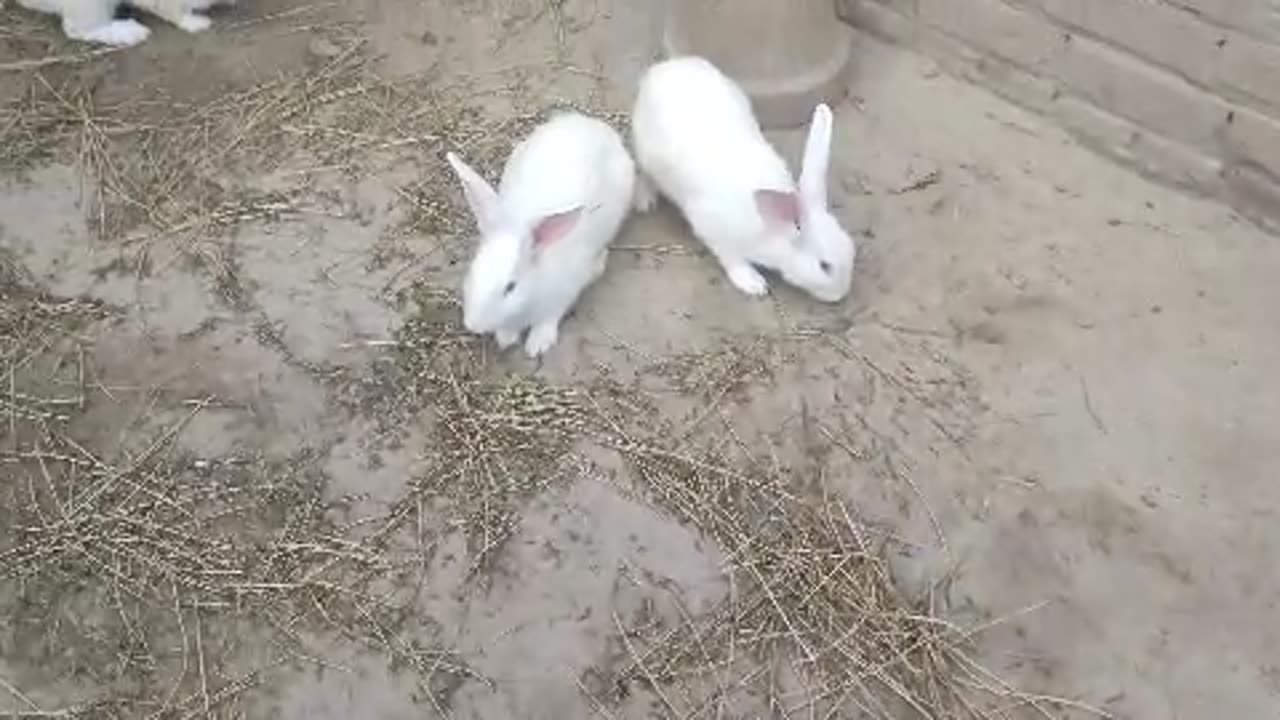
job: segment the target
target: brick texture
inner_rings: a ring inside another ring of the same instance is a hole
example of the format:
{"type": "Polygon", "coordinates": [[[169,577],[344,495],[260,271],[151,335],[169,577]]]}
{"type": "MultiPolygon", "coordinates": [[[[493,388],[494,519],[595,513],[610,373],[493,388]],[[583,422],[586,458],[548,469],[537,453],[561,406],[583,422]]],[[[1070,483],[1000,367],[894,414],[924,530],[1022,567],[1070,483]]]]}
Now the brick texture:
{"type": "Polygon", "coordinates": [[[843,18],[869,32],[913,46],[936,59],[950,72],[987,87],[1013,101],[1054,118],[1091,147],[1150,176],[1222,197],[1253,217],[1280,220],[1280,118],[1280,0],[837,0],[843,18]]]}

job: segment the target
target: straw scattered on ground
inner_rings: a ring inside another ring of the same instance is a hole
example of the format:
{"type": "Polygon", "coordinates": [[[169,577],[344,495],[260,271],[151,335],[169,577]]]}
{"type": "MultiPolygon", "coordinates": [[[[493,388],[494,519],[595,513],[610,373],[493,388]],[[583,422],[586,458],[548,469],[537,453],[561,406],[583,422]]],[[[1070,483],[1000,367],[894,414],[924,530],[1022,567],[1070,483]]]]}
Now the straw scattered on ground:
{"type": "MultiPolygon", "coordinates": [[[[420,288],[417,314],[398,334],[389,395],[407,414],[420,413],[434,429],[425,446],[435,460],[410,497],[446,501],[457,526],[471,537],[477,565],[514,531],[520,507],[583,463],[565,453],[585,442],[622,456],[643,494],[670,515],[716,542],[730,560],[725,570],[734,591],[715,611],[665,626],[643,621],[638,629],[619,621],[615,656],[579,682],[592,701],[606,708],[624,700],[634,682],[658,695],[669,718],[720,717],[746,694],[766,699],[772,707],[834,718],[855,708],[873,718],[1003,718],[1023,707],[1047,717],[1071,702],[1020,693],[971,658],[973,640],[988,627],[961,627],[947,622],[940,592],[909,598],[897,586],[887,564],[891,542],[836,491],[821,462],[792,467],[745,447],[730,428],[692,434],[659,418],[642,390],[608,381],[574,389],[495,372],[483,346],[456,327],[457,310],[447,297],[420,288]],[[783,697],[775,676],[788,671],[798,685],[783,697]]],[[[693,375],[704,379],[697,387],[718,396],[768,370],[775,343],[766,349],[757,341],[707,356],[677,358],[667,367],[676,390],[693,375]]],[[[839,450],[828,433],[806,439],[817,458],[839,450]]],[[[819,433],[814,424],[802,423],[793,431],[819,433]]]]}
{"type": "Polygon", "coordinates": [[[485,570],[517,528],[520,513],[526,502],[559,482],[575,478],[578,467],[572,452],[574,440],[587,431],[591,414],[587,396],[572,388],[559,388],[532,377],[503,375],[492,368],[492,352],[482,339],[466,334],[457,324],[458,310],[451,297],[418,283],[408,298],[414,313],[397,333],[390,363],[379,365],[372,376],[353,380],[347,396],[354,408],[382,422],[381,436],[394,437],[406,428],[423,424],[429,429],[419,460],[423,466],[398,507],[412,511],[417,519],[440,518],[429,534],[435,540],[459,531],[467,538],[471,556],[468,577],[483,579],[485,570]]]}
{"type": "MultiPolygon", "coordinates": [[[[495,177],[512,143],[553,111],[581,105],[566,100],[549,104],[528,92],[532,76],[548,71],[545,65],[510,66],[499,76],[441,76],[436,68],[392,80],[378,75],[366,44],[348,23],[327,24],[327,39],[307,69],[193,103],[169,97],[104,104],[96,99],[95,84],[64,63],[4,78],[17,88],[0,107],[0,171],[24,171],[55,158],[77,162],[96,181],[93,226],[100,237],[135,243],[168,235],[209,235],[243,222],[279,219],[310,212],[331,212],[321,195],[304,192],[308,174],[340,171],[352,177],[393,159],[417,162],[421,179],[403,189],[409,212],[402,229],[434,237],[459,233],[462,216],[441,199],[455,196],[443,154],[455,149],[488,176],[495,177]],[[235,181],[250,174],[267,175],[277,171],[304,183],[293,197],[255,191],[235,181]],[[495,97],[508,106],[500,113],[485,112],[495,97]]],[[[46,44],[60,44],[27,13],[8,12],[27,29],[12,33],[13,39],[46,38],[46,44]]],[[[595,107],[592,111],[619,125],[622,114],[595,107]]]]}
{"type": "Polygon", "coordinates": [[[741,451],[736,462],[717,449],[681,449],[650,440],[620,447],[637,477],[661,507],[714,540],[730,559],[724,571],[730,579],[730,595],[714,611],[695,617],[682,610],[680,622],[618,625],[620,640],[606,672],[586,679],[602,697],[620,702],[634,682],[655,692],[672,718],[719,717],[751,696],[787,716],[844,717],[855,709],[870,718],[1005,718],[1014,706],[1030,705],[1044,714],[1059,707],[1057,701],[1020,694],[970,657],[971,642],[984,628],[964,628],[948,623],[933,591],[923,598],[905,597],[891,575],[887,558],[890,547],[883,534],[869,527],[850,503],[833,492],[829,480],[803,477],[803,470],[777,467],[741,451]]]}
{"type": "Polygon", "coordinates": [[[18,689],[27,683],[4,679],[10,693],[30,711],[105,717],[202,717],[219,712],[279,665],[317,662],[308,649],[317,636],[335,636],[385,654],[392,665],[418,673],[428,702],[439,703],[469,670],[434,642],[434,628],[415,617],[406,601],[382,590],[419,565],[392,541],[404,518],[392,515],[360,523],[343,523],[343,500],[326,500],[322,449],[307,450],[287,459],[252,457],[195,458],[174,448],[174,438],[213,398],[190,399],[186,416],[157,435],[141,452],[105,454],[76,440],[74,421],[87,402],[110,402],[95,386],[94,372],[86,360],[94,327],[109,312],[94,302],[46,297],[29,289],[11,272],[0,286],[0,357],[11,388],[2,401],[7,419],[0,459],[7,480],[0,489],[0,597],[8,623],[0,642],[7,660],[40,670],[39,687],[60,687],[78,702],[45,708],[18,689]],[[260,668],[248,676],[227,674],[247,664],[260,668]],[[256,644],[270,637],[267,657],[256,644]]]}
{"type": "MultiPolygon", "coordinates": [[[[90,402],[108,402],[87,363],[92,329],[112,312],[98,303],[41,295],[9,265],[0,282],[1,465],[13,480],[0,490],[0,593],[10,628],[0,635],[0,654],[41,670],[40,678],[0,678],[0,687],[29,711],[105,717],[205,717],[224,712],[281,666],[325,662],[312,652],[315,636],[337,637],[377,651],[419,678],[424,702],[445,717],[450,692],[474,674],[437,640],[438,629],[415,611],[415,589],[435,548],[454,532],[468,538],[470,577],[482,582],[530,499],[582,472],[584,443],[622,457],[645,498],[715,542],[729,559],[730,594],[716,610],[670,623],[634,623],[617,616],[613,657],[579,683],[604,716],[636,686],[656,695],[670,718],[722,717],[749,695],[781,713],[836,717],[854,708],[873,718],[999,718],[1026,707],[1046,718],[1065,702],[1019,694],[968,655],[977,628],[950,625],[936,595],[905,597],[888,571],[885,535],[871,531],[817,462],[792,467],[744,447],[729,425],[714,427],[712,413],[697,419],[698,433],[662,420],[643,390],[603,380],[572,388],[499,370],[486,343],[460,332],[451,296],[418,283],[386,361],[333,385],[348,410],[380,419],[388,436],[409,425],[423,428],[422,467],[403,496],[383,514],[345,522],[343,501],[326,499],[321,447],[275,461],[260,457],[194,458],[177,450],[174,439],[214,398],[188,398],[185,419],[161,431],[141,453],[84,446],[73,422],[90,402]],[[21,688],[64,683],[75,703],[46,708],[21,688]]],[[[304,179],[323,170],[351,174],[405,157],[418,165],[418,179],[401,189],[403,215],[394,232],[447,239],[468,232],[442,153],[454,148],[493,178],[513,141],[555,108],[529,102],[522,90],[536,68],[510,68],[503,78],[377,77],[363,41],[337,24],[331,45],[307,70],[197,103],[102,105],[76,70],[100,56],[68,55],[59,43],[26,28],[0,31],[0,43],[27,43],[28,65],[0,66],[0,82],[21,88],[0,106],[0,172],[24,172],[55,158],[77,162],[95,182],[92,226],[101,238],[139,249],[161,238],[210,243],[240,223],[281,221],[302,213],[338,211],[305,180],[280,192],[228,179],[266,173],[304,179]],[[496,112],[484,101],[498,86],[515,112],[496,112]]],[[[654,373],[715,408],[750,383],[769,380],[783,337],[663,361],[654,373]]],[[[213,263],[233,308],[243,303],[232,257],[213,263]]],[[[563,20],[563,3],[552,3],[548,15],[563,20]]],[[[830,437],[810,443],[833,453],[830,437]]]]}

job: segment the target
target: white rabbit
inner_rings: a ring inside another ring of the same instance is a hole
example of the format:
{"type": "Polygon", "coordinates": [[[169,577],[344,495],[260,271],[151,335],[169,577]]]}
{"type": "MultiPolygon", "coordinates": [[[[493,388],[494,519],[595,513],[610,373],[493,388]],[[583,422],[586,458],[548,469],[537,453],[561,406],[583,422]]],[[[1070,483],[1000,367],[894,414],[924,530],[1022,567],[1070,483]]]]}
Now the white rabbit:
{"type": "Polygon", "coordinates": [[[767,293],[769,285],[756,267],[777,271],[783,279],[827,303],[841,300],[849,291],[856,254],[855,242],[828,210],[826,181],[832,134],[832,113],[824,103],[815,107],[805,149],[798,188],[784,161],[762,134],[744,91],[710,62],[700,57],[681,57],[653,64],[642,78],[632,119],[633,142],[643,185],[652,180],[658,191],[679,207],[695,234],[717,258],[735,287],[754,297],[767,293]]]}
{"type": "Polygon", "coordinates": [[[213,6],[234,4],[237,0],[18,0],[18,4],[33,10],[61,16],[64,34],[70,39],[116,46],[133,46],[149,38],[150,31],[146,26],[133,19],[115,19],[115,13],[119,6],[126,5],[147,11],[191,33],[200,32],[209,28],[212,21],[203,13],[213,6]]]}
{"type": "Polygon", "coordinates": [[[560,320],[576,302],[582,291],[604,273],[608,248],[626,218],[634,198],[636,169],[620,134],[604,122],[575,113],[563,113],[541,125],[515,147],[506,164],[497,191],[453,152],[446,157],[461,183],[482,239],[462,285],[464,327],[476,334],[494,333],[498,346],[505,349],[518,341],[523,330],[529,330],[524,349],[530,357],[539,357],[557,342],[560,320]]]}

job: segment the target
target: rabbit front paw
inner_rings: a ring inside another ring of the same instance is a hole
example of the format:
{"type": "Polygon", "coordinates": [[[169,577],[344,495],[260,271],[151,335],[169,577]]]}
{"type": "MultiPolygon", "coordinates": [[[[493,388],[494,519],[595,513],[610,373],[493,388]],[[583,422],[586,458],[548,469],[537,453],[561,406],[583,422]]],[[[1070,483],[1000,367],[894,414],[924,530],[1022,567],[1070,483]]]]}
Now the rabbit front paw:
{"type": "Polygon", "coordinates": [[[761,273],[750,265],[743,263],[726,268],[727,275],[731,283],[742,292],[753,297],[759,297],[765,295],[768,291],[768,283],[761,273]]]}
{"type": "Polygon", "coordinates": [[[526,353],[531,358],[539,358],[554,346],[558,339],[558,321],[551,321],[534,326],[530,331],[525,344],[526,353]]]}

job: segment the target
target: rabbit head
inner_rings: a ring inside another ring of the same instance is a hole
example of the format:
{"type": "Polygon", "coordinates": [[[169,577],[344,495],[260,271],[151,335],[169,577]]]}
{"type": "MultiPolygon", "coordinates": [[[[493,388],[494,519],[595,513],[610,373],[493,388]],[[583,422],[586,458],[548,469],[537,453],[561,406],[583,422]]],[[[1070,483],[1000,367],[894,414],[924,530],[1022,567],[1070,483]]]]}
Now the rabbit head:
{"type": "Polygon", "coordinates": [[[463,188],[464,195],[480,234],[479,246],[465,276],[462,291],[464,325],[468,331],[478,334],[490,333],[520,323],[521,317],[539,291],[534,285],[532,269],[545,249],[562,239],[574,229],[584,212],[581,206],[523,221],[512,217],[504,211],[494,188],[455,154],[449,152],[447,159],[463,188]]]}
{"type": "Polygon", "coordinates": [[[756,190],[755,196],[756,205],[770,233],[790,233],[792,237],[791,249],[778,261],[778,270],[787,282],[805,290],[817,299],[826,302],[837,302],[846,296],[850,288],[856,253],[854,240],[831,213],[828,206],[827,183],[832,135],[832,112],[826,104],[819,104],[814,111],[804,151],[798,192],[793,193],[770,190],[756,190]]]}

